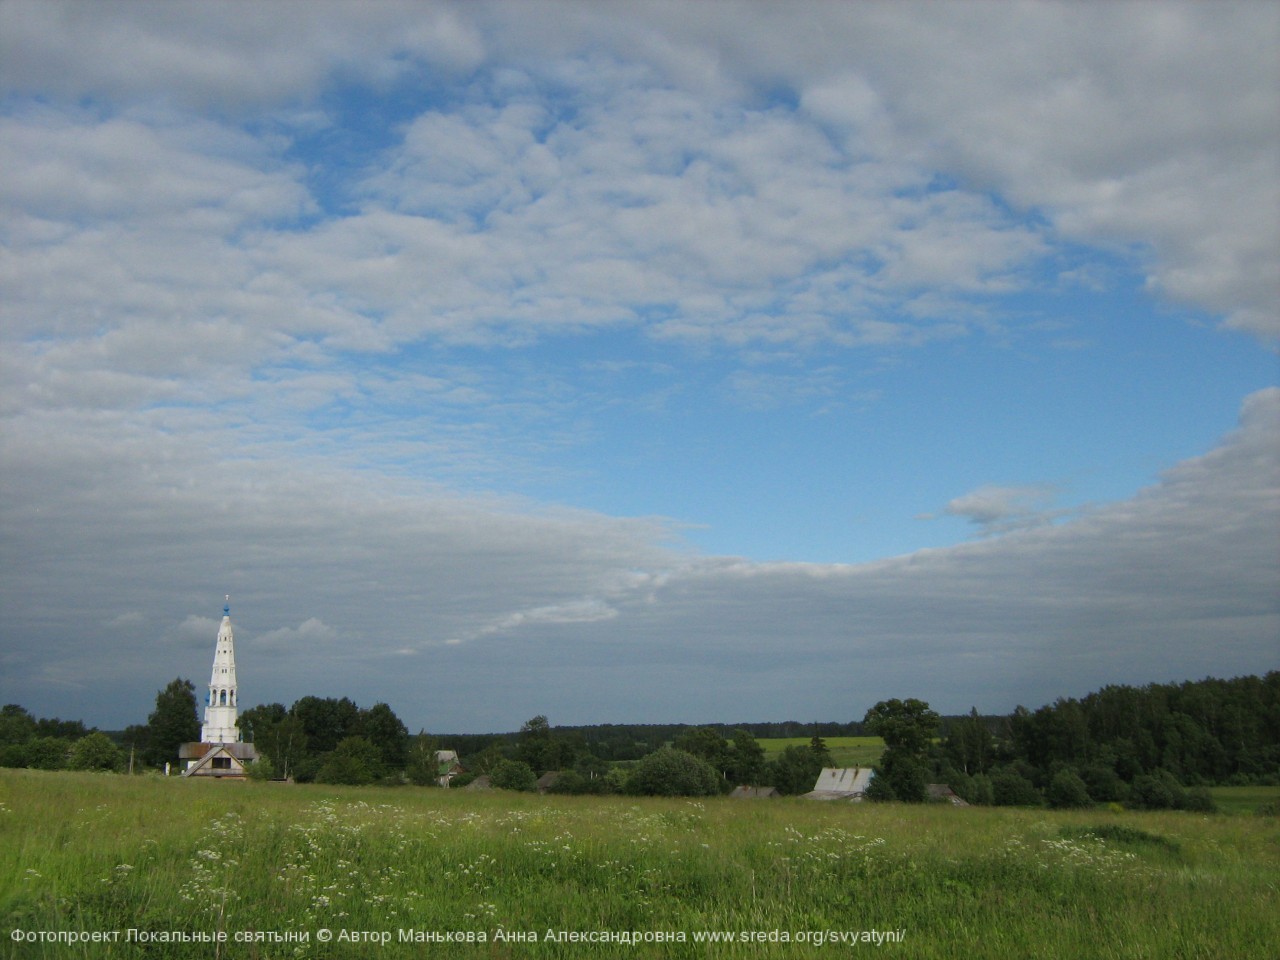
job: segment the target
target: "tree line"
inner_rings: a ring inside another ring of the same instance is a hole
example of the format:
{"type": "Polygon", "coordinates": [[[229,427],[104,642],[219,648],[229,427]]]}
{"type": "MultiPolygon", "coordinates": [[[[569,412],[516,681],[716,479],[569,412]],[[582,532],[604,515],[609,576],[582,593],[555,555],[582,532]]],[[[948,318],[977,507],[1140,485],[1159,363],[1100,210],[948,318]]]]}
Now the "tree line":
{"type": "Polygon", "coordinates": [[[1079,805],[1095,802],[1114,802],[1139,807],[1204,807],[1209,785],[1280,785],[1280,671],[1263,675],[1142,686],[1109,685],[1080,699],[1061,698],[1034,711],[1019,706],[1008,717],[980,717],[977,712],[945,722],[941,742],[926,757],[932,773],[971,802],[1079,805]]]}
{"type": "MultiPolygon", "coordinates": [[[[1208,784],[1280,784],[1280,671],[1265,675],[1148,686],[1107,686],[1080,699],[1063,698],[1032,711],[1020,706],[1007,716],[941,717],[918,699],[880,701],[857,723],[804,724],[552,726],[545,715],[532,718],[516,733],[479,735],[412,735],[387,703],[362,708],[348,698],[303,697],[288,708],[278,703],[255,706],[239,714],[242,739],[254,743],[261,758],[252,768],[255,776],[333,783],[436,784],[442,774],[436,751],[448,747],[462,756],[466,773],[453,781],[456,786],[482,775],[509,789],[532,789],[540,774],[558,772],[553,792],[714,794],[742,784],[776,787],[784,795],[811,791],[821,769],[832,762],[823,737],[871,734],[886,743],[868,796],[876,800],[924,801],[929,783],[945,783],[970,803],[1078,805],[1113,802],[1142,807],[1205,807],[1208,784]],[[811,737],[768,761],[758,741],[760,733],[811,737]]],[[[13,703],[0,709],[0,766],[120,770],[133,758],[138,769],[177,764],[180,744],[198,740],[200,731],[194,684],[179,677],[159,691],[149,720],[111,737],[75,721],[37,719],[13,703]]]]}

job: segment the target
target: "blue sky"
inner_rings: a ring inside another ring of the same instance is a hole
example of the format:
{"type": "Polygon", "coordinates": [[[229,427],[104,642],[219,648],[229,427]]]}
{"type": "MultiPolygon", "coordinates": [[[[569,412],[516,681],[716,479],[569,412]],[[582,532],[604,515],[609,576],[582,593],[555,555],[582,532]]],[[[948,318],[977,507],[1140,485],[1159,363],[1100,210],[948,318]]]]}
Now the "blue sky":
{"type": "Polygon", "coordinates": [[[416,730],[512,729],[538,712],[560,723],[860,717],[879,698],[920,695],[945,712],[1004,711],[1117,682],[1166,681],[1271,670],[1280,652],[1277,344],[1280,339],[1280,11],[1266,4],[831,4],[327,3],[111,5],[0,3],[0,330],[4,338],[0,417],[0,699],[110,727],[144,719],[157,689],[177,674],[204,683],[224,593],[232,593],[244,702],[286,702],[310,693],[388,702],[416,730]]]}

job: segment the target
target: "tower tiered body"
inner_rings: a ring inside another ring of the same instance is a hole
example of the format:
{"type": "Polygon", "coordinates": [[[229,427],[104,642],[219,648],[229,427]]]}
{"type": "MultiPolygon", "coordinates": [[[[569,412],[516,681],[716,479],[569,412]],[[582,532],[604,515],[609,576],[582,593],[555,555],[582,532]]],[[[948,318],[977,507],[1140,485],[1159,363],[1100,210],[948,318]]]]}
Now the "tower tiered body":
{"type": "Polygon", "coordinates": [[[239,741],[236,672],[235,668],[233,631],[229,614],[229,602],[228,598],[218,635],[201,738],[205,744],[233,743],[239,741]]]}

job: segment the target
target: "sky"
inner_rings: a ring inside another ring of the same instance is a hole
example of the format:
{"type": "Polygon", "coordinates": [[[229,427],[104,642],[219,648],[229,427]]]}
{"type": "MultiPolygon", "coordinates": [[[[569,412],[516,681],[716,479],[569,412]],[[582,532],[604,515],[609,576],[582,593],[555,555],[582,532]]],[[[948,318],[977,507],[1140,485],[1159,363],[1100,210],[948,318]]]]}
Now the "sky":
{"type": "Polygon", "coordinates": [[[413,732],[504,732],[541,713],[554,724],[857,720],[879,699],[918,696],[943,713],[1003,713],[1106,686],[1257,674],[1280,667],[1280,12],[1274,3],[557,3],[88,3],[0,0],[0,701],[109,729],[145,721],[158,690],[176,676],[207,684],[225,595],[230,595],[242,705],[329,696],[390,705],[413,732]]]}

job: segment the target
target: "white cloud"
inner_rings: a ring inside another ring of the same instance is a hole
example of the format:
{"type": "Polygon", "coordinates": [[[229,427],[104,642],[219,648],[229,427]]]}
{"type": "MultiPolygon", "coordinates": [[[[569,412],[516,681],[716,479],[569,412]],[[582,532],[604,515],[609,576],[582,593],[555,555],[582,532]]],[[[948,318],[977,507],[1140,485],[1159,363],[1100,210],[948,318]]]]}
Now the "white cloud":
{"type": "Polygon", "coordinates": [[[945,514],[966,518],[976,525],[985,536],[1039,527],[1063,516],[1067,511],[1050,509],[1057,492],[1053,486],[1045,484],[1015,486],[984,486],[951,500],[944,509],[945,514]]]}
{"type": "Polygon", "coordinates": [[[229,11],[221,6],[180,0],[165,5],[162,16],[151,2],[113,3],[110,13],[76,4],[13,0],[0,7],[0,85],[10,91],[54,93],[72,100],[83,96],[163,99],[202,109],[240,109],[315,96],[335,70],[385,86],[428,64],[446,73],[472,69],[484,52],[479,36],[449,5],[386,1],[355,11],[348,4],[290,0],[229,11]]]}
{"type": "Polygon", "coordinates": [[[325,655],[333,656],[340,653],[340,639],[336,630],[312,616],[295,627],[283,627],[260,634],[252,638],[248,643],[254,648],[287,648],[295,652],[305,652],[308,656],[325,655]]]}
{"type": "Polygon", "coordinates": [[[211,650],[216,639],[220,626],[220,620],[195,614],[188,614],[186,618],[174,629],[174,635],[184,647],[208,646],[211,650]]]}

